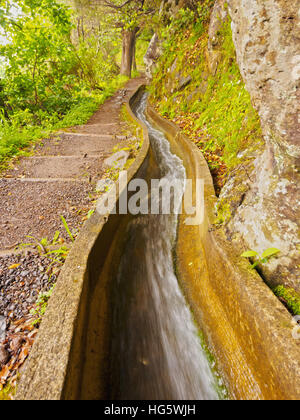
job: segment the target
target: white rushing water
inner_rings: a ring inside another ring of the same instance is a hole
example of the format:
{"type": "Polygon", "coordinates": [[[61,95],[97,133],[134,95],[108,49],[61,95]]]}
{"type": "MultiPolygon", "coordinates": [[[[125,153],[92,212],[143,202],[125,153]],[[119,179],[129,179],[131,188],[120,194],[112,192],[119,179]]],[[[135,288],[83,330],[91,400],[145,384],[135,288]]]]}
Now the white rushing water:
{"type": "MultiPolygon", "coordinates": [[[[212,372],[205,353],[202,348],[197,329],[174,272],[172,252],[175,244],[178,219],[176,215],[148,215],[135,218],[128,226],[126,248],[121,260],[115,291],[115,304],[112,378],[114,398],[127,399],[149,399],[160,400],[164,399],[185,400],[218,400],[217,381],[212,372]]],[[[182,190],[181,199],[184,191],[185,181],[185,170],[180,159],[171,153],[169,143],[161,132],[154,129],[147,121],[144,114],[147,97],[144,95],[135,115],[148,126],[151,143],[162,177],[181,180],[182,190]]]]}

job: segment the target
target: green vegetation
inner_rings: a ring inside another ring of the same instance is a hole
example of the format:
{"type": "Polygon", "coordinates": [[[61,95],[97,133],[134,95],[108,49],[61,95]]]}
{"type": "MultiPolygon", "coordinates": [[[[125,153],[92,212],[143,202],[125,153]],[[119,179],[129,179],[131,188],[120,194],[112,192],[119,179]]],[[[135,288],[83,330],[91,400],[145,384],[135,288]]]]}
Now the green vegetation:
{"type": "Polygon", "coordinates": [[[34,309],[32,309],[30,313],[36,317],[35,321],[34,321],[33,325],[37,326],[40,324],[45,313],[48,305],[49,300],[52,295],[55,288],[55,286],[53,286],[48,292],[44,292],[40,294],[36,303],[34,309]]]}
{"type": "Polygon", "coordinates": [[[73,234],[72,234],[70,229],[64,217],[62,216],[61,215],[61,219],[64,226],[72,242],[76,241],[75,240],[73,234]]]}
{"type": "MultiPolygon", "coordinates": [[[[294,315],[300,315],[300,296],[295,290],[291,288],[287,288],[281,285],[272,289],[275,295],[283,302],[290,312],[294,315]]],[[[277,256],[280,252],[280,250],[275,248],[270,248],[263,252],[261,256],[255,251],[251,250],[244,252],[240,257],[252,259],[254,262],[251,268],[254,269],[259,265],[268,263],[272,258],[277,256]]]]}
{"type": "Polygon", "coordinates": [[[269,262],[269,260],[277,255],[281,252],[279,249],[275,248],[270,248],[263,252],[261,256],[255,251],[251,250],[244,252],[241,256],[241,257],[246,258],[250,258],[255,260],[254,264],[250,268],[255,269],[258,265],[263,264],[265,264],[269,262]]]}
{"type": "Polygon", "coordinates": [[[275,295],[283,301],[286,305],[289,310],[293,315],[298,316],[300,315],[300,296],[294,289],[283,287],[285,286],[278,286],[273,290],[275,294],[275,295]]]}
{"type": "Polygon", "coordinates": [[[109,97],[117,90],[122,87],[128,79],[123,76],[118,76],[110,82],[104,92],[99,93],[97,92],[91,92],[79,100],[77,104],[72,107],[61,119],[56,115],[50,115],[42,121],[39,125],[35,125],[32,121],[32,115],[27,111],[17,113],[10,117],[10,120],[2,119],[2,123],[0,126],[0,169],[4,166],[8,158],[26,153],[24,149],[40,139],[48,137],[52,133],[60,129],[85,124],[99,107],[109,97]]]}
{"type": "Polygon", "coordinates": [[[145,69],[144,58],[148,49],[152,36],[152,32],[146,31],[145,32],[141,34],[141,36],[137,39],[136,44],[136,57],[135,57],[138,71],[139,70],[143,70],[145,69]]]}

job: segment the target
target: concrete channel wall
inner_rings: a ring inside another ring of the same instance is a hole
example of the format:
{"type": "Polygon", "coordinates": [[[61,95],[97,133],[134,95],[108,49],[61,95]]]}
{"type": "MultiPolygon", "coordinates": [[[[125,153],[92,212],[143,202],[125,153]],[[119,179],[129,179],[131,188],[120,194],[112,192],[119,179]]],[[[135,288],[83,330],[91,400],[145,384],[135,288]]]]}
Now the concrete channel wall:
{"type": "Polygon", "coordinates": [[[177,275],[197,322],[202,330],[224,376],[232,398],[250,400],[265,399],[300,399],[300,340],[294,339],[292,334],[295,327],[292,317],[259,276],[246,261],[236,254],[221,232],[213,228],[214,208],[216,198],[212,180],[207,164],[198,148],[187,138],[183,135],[177,126],[158,115],[153,108],[148,107],[147,117],[154,126],[164,132],[171,144],[172,151],[182,159],[189,179],[205,179],[205,217],[201,226],[188,226],[184,223],[187,215],[183,214],[180,219],[176,252],[176,265],[177,275]]]}
{"type": "MultiPolygon", "coordinates": [[[[176,126],[159,116],[152,108],[148,107],[148,116],[153,125],[164,131],[171,144],[172,149],[183,161],[187,171],[187,176],[192,179],[205,178],[205,202],[206,214],[205,221],[199,226],[188,226],[184,224],[187,215],[182,215],[180,219],[176,252],[176,268],[179,280],[197,321],[218,361],[218,366],[223,374],[232,398],[239,399],[300,399],[300,342],[292,338],[292,318],[286,310],[263,282],[261,278],[249,269],[249,265],[234,254],[222,236],[211,230],[214,203],[216,199],[210,173],[201,153],[179,130],[176,126]]],[[[63,269],[45,315],[36,341],[21,376],[16,399],[23,400],[39,399],[46,400],[104,399],[111,398],[113,385],[110,381],[110,357],[112,309],[114,304],[111,292],[111,283],[116,274],[126,236],[124,232],[131,216],[108,215],[106,219],[95,213],[85,225],[74,245],[63,269]]],[[[134,176],[147,179],[154,176],[156,169],[146,127],[138,121],[142,128],[144,141],[142,148],[128,175],[129,182],[134,176]]],[[[139,99],[143,90],[139,90],[127,104],[128,116],[137,121],[131,109],[139,99]]]]}

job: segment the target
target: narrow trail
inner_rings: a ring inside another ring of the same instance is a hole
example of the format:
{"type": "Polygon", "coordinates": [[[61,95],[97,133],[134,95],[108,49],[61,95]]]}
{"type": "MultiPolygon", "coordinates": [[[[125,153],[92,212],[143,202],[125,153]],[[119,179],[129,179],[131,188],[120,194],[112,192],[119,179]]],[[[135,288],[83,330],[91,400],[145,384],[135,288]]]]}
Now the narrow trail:
{"type": "Polygon", "coordinates": [[[63,215],[72,228],[80,228],[83,216],[91,206],[91,199],[89,195],[94,191],[96,183],[103,175],[103,162],[112,152],[113,147],[125,140],[122,134],[126,126],[121,117],[121,109],[125,99],[142,83],[144,79],[135,79],[128,82],[126,86],[103,104],[86,125],[81,126],[70,129],[35,146],[33,155],[29,157],[23,157],[10,169],[4,173],[0,179],[0,252],[12,249],[18,244],[24,242],[27,235],[31,235],[39,239],[45,237],[52,238],[57,230],[63,230],[59,216],[63,215]]]}

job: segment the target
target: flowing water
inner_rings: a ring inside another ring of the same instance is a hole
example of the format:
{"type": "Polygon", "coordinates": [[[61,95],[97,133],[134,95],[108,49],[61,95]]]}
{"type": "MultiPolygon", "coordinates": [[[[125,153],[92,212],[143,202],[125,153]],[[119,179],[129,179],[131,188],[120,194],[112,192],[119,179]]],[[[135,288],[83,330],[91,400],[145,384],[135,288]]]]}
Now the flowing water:
{"type": "MultiPolygon", "coordinates": [[[[157,400],[167,399],[182,400],[207,400],[218,399],[217,384],[201,344],[197,329],[174,272],[172,252],[175,244],[178,218],[175,213],[171,215],[147,215],[137,217],[130,222],[127,231],[127,243],[122,257],[116,282],[115,298],[114,329],[112,375],[114,386],[113,397],[118,399],[157,400]]],[[[180,204],[185,184],[185,170],[180,159],[171,153],[169,143],[161,132],[154,129],[147,121],[144,114],[147,98],[145,94],[136,111],[136,116],[148,126],[151,144],[162,177],[171,180],[175,178],[181,180],[181,195],[175,199],[178,207],[180,204]]]]}

